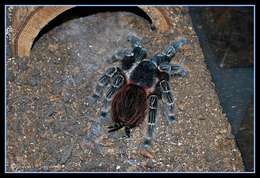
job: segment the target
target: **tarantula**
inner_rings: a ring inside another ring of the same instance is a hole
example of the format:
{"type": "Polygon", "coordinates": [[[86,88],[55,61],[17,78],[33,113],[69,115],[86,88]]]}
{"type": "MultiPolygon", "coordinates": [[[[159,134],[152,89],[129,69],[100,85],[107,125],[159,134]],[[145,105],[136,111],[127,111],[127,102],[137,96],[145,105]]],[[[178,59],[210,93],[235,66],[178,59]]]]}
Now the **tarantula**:
{"type": "Polygon", "coordinates": [[[111,63],[119,62],[122,65],[108,68],[104,74],[99,78],[93,94],[91,98],[96,101],[103,96],[103,92],[106,87],[110,86],[105,94],[102,108],[100,113],[101,117],[106,118],[108,113],[110,104],[111,104],[111,116],[114,123],[113,125],[107,128],[111,129],[107,132],[112,132],[120,129],[124,126],[126,136],[130,138],[130,129],[135,127],[142,123],[145,118],[147,111],[148,113],[148,127],[144,143],[144,147],[149,147],[151,143],[154,134],[156,115],[158,103],[158,99],[162,99],[163,107],[163,113],[170,123],[175,122],[175,105],[169,83],[170,77],[177,75],[180,76],[185,76],[188,72],[179,64],[171,64],[171,59],[180,47],[188,41],[184,38],[172,43],[161,53],[158,53],[149,59],[146,58],[147,54],[147,50],[141,46],[141,39],[133,35],[129,35],[127,40],[131,43],[132,49],[120,50],[113,55],[111,59],[111,63]]]}

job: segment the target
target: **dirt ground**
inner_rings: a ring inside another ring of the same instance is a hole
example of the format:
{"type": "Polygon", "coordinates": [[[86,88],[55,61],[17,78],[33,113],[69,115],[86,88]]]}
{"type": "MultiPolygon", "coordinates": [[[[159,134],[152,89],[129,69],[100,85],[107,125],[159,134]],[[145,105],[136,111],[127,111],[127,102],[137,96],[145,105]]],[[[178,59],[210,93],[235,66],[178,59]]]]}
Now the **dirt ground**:
{"type": "Polygon", "coordinates": [[[30,58],[7,58],[7,171],[12,172],[64,171],[93,172],[161,172],[203,172],[210,171],[235,172],[244,170],[241,155],[230,132],[230,126],[227,119],[223,113],[208,70],[204,61],[204,57],[187,9],[183,8],[169,8],[174,26],[174,32],[162,33],[150,30],[150,24],[141,17],[129,12],[105,12],[70,20],[56,27],[45,34],[34,44],[30,58]],[[108,120],[100,125],[98,119],[102,100],[94,105],[89,104],[88,98],[91,94],[98,78],[110,64],[109,59],[116,50],[130,46],[126,39],[129,32],[143,38],[143,44],[148,50],[148,57],[161,50],[170,42],[182,37],[187,38],[189,43],[172,59],[173,64],[185,59],[184,66],[188,71],[188,75],[184,78],[172,78],[171,84],[176,104],[176,123],[169,125],[159,109],[156,125],[156,133],[150,153],[140,151],[147,125],[146,121],[139,127],[133,129],[129,139],[120,139],[121,131],[108,136],[106,126],[112,121],[108,120]],[[87,146],[89,132],[99,129],[101,137],[95,145],[87,146]]]}

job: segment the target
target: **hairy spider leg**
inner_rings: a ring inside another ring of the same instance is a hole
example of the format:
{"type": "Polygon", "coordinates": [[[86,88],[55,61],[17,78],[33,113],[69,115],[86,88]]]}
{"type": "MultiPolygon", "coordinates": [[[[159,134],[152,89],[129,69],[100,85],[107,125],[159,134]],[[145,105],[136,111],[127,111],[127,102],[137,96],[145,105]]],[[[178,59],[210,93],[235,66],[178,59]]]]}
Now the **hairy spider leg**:
{"type": "Polygon", "coordinates": [[[179,48],[180,48],[185,44],[187,43],[187,39],[186,38],[183,38],[179,39],[179,40],[175,42],[171,42],[169,46],[162,52],[162,54],[169,58],[171,58],[175,55],[179,48]]]}
{"type": "Polygon", "coordinates": [[[112,55],[111,60],[112,63],[125,60],[132,60],[132,59],[134,55],[132,51],[132,49],[127,49],[129,48],[125,49],[118,50],[112,55]]]}
{"type": "Polygon", "coordinates": [[[135,61],[136,62],[143,60],[146,56],[147,55],[147,51],[146,49],[142,47],[141,43],[141,39],[140,39],[137,37],[133,35],[128,35],[128,40],[131,44],[133,49],[132,53],[133,53],[135,61]]]}
{"type": "Polygon", "coordinates": [[[178,76],[183,77],[187,75],[187,70],[185,68],[178,64],[162,63],[158,66],[158,67],[161,72],[165,72],[171,76],[178,76]]]}
{"type": "MultiPolygon", "coordinates": [[[[106,71],[98,80],[98,82],[94,90],[94,93],[91,97],[90,95],[90,101],[93,103],[97,101],[103,95],[103,91],[111,82],[111,80],[113,80],[112,82],[115,83],[114,78],[115,78],[117,73],[118,73],[118,68],[116,67],[111,67],[106,70],[106,71]]],[[[90,130],[86,136],[84,138],[84,143],[88,145],[90,145],[101,136],[102,128],[100,125],[102,124],[103,120],[104,119],[99,118],[99,119],[92,123],[91,126],[90,130]]],[[[98,144],[94,147],[98,148],[98,144]]]]}
{"type": "Polygon", "coordinates": [[[126,125],[125,130],[126,137],[130,138],[130,133],[131,127],[127,126],[126,125]]]}
{"type": "Polygon", "coordinates": [[[90,101],[92,104],[96,102],[100,97],[102,97],[104,89],[107,87],[111,80],[111,79],[118,71],[117,67],[109,67],[104,74],[103,73],[99,79],[98,78],[97,84],[94,90],[94,94],[90,97],[89,96],[90,101]]]}
{"type": "Polygon", "coordinates": [[[181,39],[175,42],[171,42],[170,45],[167,46],[165,50],[164,50],[160,53],[155,54],[151,59],[151,61],[152,61],[158,65],[158,66],[163,63],[170,63],[171,59],[182,46],[183,45],[187,43],[187,42],[186,38],[181,38],[181,39]]]}
{"type": "Polygon", "coordinates": [[[147,54],[147,50],[144,48],[140,46],[136,47],[133,49],[134,59],[135,57],[135,62],[141,61],[145,58],[147,54]]]}
{"type": "Polygon", "coordinates": [[[112,100],[112,98],[114,95],[121,87],[124,83],[125,80],[123,75],[119,74],[115,74],[117,75],[112,76],[112,80],[111,87],[108,89],[104,99],[103,104],[101,111],[101,115],[102,117],[106,117],[108,112],[108,110],[110,103],[112,100]]]}
{"type": "Polygon", "coordinates": [[[141,40],[138,38],[134,36],[128,36],[128,42],[129,40],[132,46],[132,49],[123,49],[118,51],[114,54],[113,54],[110,63],[119,62],[121,63],[121,67],[123,70],[127,70],[131,68],[135,62],[141,61],[145,58],[147,54],[147,50],[141,46],[141,40]]]}
{"type": "Polygon", "coordinates": [[[141,48],[141,39],[134,35],[130,34],[127,36],[127,40],[131,43],[132,47],[132,48],[140,46],[141,48]]]}
{"type": "Polygon", "coordinates": [[[163,104],[164,114],[167,119],[169,123],[174,123],[176,121],[175,118],[175,105],[174,101],[169,84],[169,82],[165,80],[162,80],[160,83],[160,87],[162,96],[162,100],[163,104]]]}
{"type": "Polygon", "coordinates": [[[147,148],[151,146],[151,142],[153,137],[155,128],[156,116],[158,104],[158,97],[155,95],[150,95],[148,99],[149,108],[148,111],[148,126],[146,136],[144,142],[144,147],[147,148]]]}

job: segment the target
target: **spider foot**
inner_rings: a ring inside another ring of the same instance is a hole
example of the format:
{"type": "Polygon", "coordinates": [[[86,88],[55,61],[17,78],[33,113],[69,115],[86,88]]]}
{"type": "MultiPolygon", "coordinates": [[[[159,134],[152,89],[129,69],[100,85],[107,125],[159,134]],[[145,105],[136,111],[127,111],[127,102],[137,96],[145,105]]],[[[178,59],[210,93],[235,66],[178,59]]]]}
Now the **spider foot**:
{"type": "Polygon", "coordinates": [[[173,45],[175,48],[176,49],[180,48],[181,46],[187,43],[187,39],[183,37],[184,38],[181,38],[174,43],[173,44],[173,45]]]}
{"type": "Polygon", "coordinates": [[[151,147],[151,140],[149,139],[145,139],[143,145],[144,149],[145,147],[146,149],[151,147]]]}
{"type": "Polygon", "coordinates": [[[136,47],[141,46],[141,39],[136,36],[132,34],[128,34],[127,40],[131,43],[133,47],[136,47]]]}
{"type": "Polygon", "coordinates": [[[125,134],[124,138],[130,138],[130,127],[125,127],[125,134]]]}
{"type": "Polygon", "coordinates": [[[164,117],[165,117],[168,124],[170,124],[170,125],[175,123],[176,122],[176,118],[173,114],[172,116],[172,113],[170,114],[166,112],[164,112],[164,117]]]}
{"type": "Polygon", "coordinates": [[[103,118],[107,118],[108,113],[104,111],[101,111],[100,116],[103,118]]]}
{"type": "Polygon", "coordinates": [[[88,144],[92,144],[93,141],[97,140],[98,137],[102,136],[102,129],[99,122],[96,122],[92,123],[92,124],[87,134],[84,138],[84,144],[85,142],[88,146],[88,144]]]}
{"type": "Polygon", "coordinates": [[[169,124],[173,124],[177,121],[176,120],[175,116],[171,115],[167,117],[168,119],[169,124]]]}
{"type": "Polygon", "coordinates": [[[182,68],[177,74],[177,76],[183,77],[187,76],[188,73],[186,69],[182,68]]]}
{"type": "Polygon", "coordinates": [[[81,143],[80,144],[81,148],[84,150],[91,150],[89,149],[93,150],[95,146],[95,143],[92,141],[88,140],[85,138],[83,138],[81,143]]]}
{"type": "Polygon", "coordinates": [[[112,63],[125,60],[128,59],[129,59],[135,54],[133,54],[131,49],[121,49],[123,50],[118,50],[117,52],[112,55],[111,59],[108,59],[107,61],[108,63],[112,63]]]}
{"type": "Polygon", "coordinates": [[[80,144],[83,150],[91,150],[98,153],[103,155],[104,150],[103,149],[102,140],[104,139],[105,135],[101,126],[99,125],[101,124],[100,122],[96,122],[92,124],[90,129],[86,136],[85,136],[80,144]]]}
{"type": "Polygon", "coordinates": [[[166,48],[167,49],[163,51],[163,54],[170,58],[176,54],[177,50],[183,46],[183,45],[187,43],[187,39],[186,38],[183,38],[179,39],[179,40],[175,42],[171,42],[170,45],[166,48]]]}
{"type": "Polygon", "coordinates": [[[186,69],[180,65],[176,64],[178,65],[172,65],[171,68],[171,75],[174,75],[180,77],[185,77],[188,73],[187,69],[186,69]]]}
{"type": "Polygon", "coordinates": [[[90,105],[91,103],[91,105],[96,103],[99,98],[99,96],[98,96],[94,94],[95,95],[89,96],[88,95],[87,100],[90,105]]]}
{"type": "Polygon", "coordinates": [[[99,154],[104,155],[104,147],[103,149],[104,145],[101,143],[100,139],[101,141],[103,137],[101,136],[102,137],[97,137],[96,140],[89,140],[85,138],[84,138],[80,144],[80,145],[82,149],[87,151],[90,150],[93,152],[95,152],[99,154]]]}

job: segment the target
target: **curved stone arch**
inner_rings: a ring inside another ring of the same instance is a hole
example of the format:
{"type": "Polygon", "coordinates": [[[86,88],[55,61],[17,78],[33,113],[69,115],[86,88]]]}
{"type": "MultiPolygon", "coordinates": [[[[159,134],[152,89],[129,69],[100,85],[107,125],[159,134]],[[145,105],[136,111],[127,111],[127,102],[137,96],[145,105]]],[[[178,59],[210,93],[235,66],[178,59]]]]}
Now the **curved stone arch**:
{"type": "Polygon", "coordinates": [[[32,46],[34,40],[42,28],[45,26],[52,20],[60,14],[65,11],[73,7],[74,6],[65,6],[63,7],[39,7],[34,10],[28,15],[24,21],[20,26],[20,28],[16,35],[14,39],[14,43],[12,49],[14,56],[19,56],[21,57],[30,55],[31,46],[32,46]]]}
{"type": "MultiPolygon", "coordinates": [[[[12,46],[12,52],[13,56],[18,56],[20,57],[29,56],[34,41],[40,32],[45,26],[59,15],[68,10],[77,6],[42,6],[44,7],[40,7],[36,8],[30,12],[23,22],[21,22],[20,27],[17,33],[14,38],[12,46]]],[[[166,9],[165,11],[164,8],[160,8],[145,6],[139,6],[139,8],[143,10],[150,18],[157,31],[162,32],[169,30],[171,26],[168,20],[166,9]]]]}

